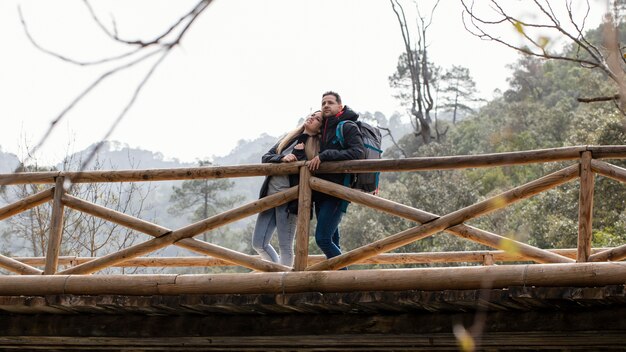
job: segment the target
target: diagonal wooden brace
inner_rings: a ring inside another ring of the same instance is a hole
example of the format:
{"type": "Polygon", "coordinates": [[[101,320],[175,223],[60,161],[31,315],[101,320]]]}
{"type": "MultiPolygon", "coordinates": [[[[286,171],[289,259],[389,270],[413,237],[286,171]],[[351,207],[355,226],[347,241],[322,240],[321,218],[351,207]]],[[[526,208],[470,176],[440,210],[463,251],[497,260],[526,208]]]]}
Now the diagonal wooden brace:
{"type": "Polygon", "coordinates": [[[367,258],[395,249],[443,230],[463,223],[468,220],[483,215],[562,184],[570,181],[578,176],[580,166],[576,164],[523,185],[488,199],[456,211],[419,226],[415,227],[355,249],[307,268],[307,270],[333,270],[341,268],[367,258]]]}
{"type": "Polygon", "coordinates": [[[218,227],[241,219],[254,214],[277,206],[288,202],[297,198],[298,194],[298,187],[295,186],[287,190],[258,200],[216,215],[206,219],[189,225],[151,240],[132,246],[94,260],[65,270],[58,274],[86,274],[91,273],[141,255],[146,254],[159,249],[218,227]]]}

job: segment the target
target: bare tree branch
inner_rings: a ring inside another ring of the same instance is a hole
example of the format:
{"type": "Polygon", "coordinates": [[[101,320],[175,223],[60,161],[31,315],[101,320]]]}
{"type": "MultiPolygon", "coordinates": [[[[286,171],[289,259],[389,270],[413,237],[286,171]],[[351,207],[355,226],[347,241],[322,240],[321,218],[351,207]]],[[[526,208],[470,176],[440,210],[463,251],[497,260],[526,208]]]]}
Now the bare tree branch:
{"type": "Polygon", "coordinates": [[[385,136],[389,136],[392,142],[397,149],[401,152],[405,159],[406,157],[407,159],[407,155],[403,148],[399,146],[394,137],[390,129],[388,128],[383,127],[379,125],[378,124],[378,128],[387,132],[386,134],[382,136],[384,138],[385,136]]]}
{"type": "Polygon", "coordinates": [[[432,17],[439,2],[438,0],[431,12],[431,17],[427,22],[425,18],[420,15],[420,12],[417,1],[415,4],[417,13],[415,35],[417,42],[413,45],[410,34],[411,30],[408,24],[406,15],[403,7],[399,0],[390,0],[391,7],[395,14],[399,24],[401,31],[405,48],[406,63],[399,62],[399,67],[404,64],[409,75],[411,88],[410,113],[412,116],[411,123],[414,129],[414,136],[421,136],[424,145],[430,143],[431,139],[431,123],[430,112],[433,107],[433,100],[430,92],[431,78],[432,72],[431,63],[428,62],[426,35],[428,28],[432,22],[432,17]]]}
{"type": "MultiPolygon", "coordinates": [[[[158,44],[166,37],[177,29],[181,24],[187,20],[189,21],[187,27],[191,24],[200,13],[205,10],[208,5],[213,1],[211,0],[203,0],[198,3],[186,14],[179,19],[160,35],[153,39],[148,41],[136,40],[126,40],[118,36],[116,28],[113,33],[104,26],[95,13],[88,0],[83,0],[96,24],[102,29],[104,33],[112,39],[118,42],[129,45],[144,47],[158,44]]],[[[184,33],[180,33],[177,37],[180,39],[184,33]]]]}
{"type": "Polygon", "coordinates": [[[53,119],[45,133],[33,149],[28,151],[28,155],[33,155],[42,147],[58,124],[82,99],[107,78],[115,74],[145,61],[154,55],[161,54],[158,59],[138,84],[131,98],[122,110],[103,138],[92,151],[90,155],[81,166],[81,170],[85,168],[97,153],[102,144],[113,132],[136,101],[142,89],[159,65],[167,56],[171,50],[180,44],[183,38],[192,25],[203,12],[212,2],[212,0],[201,0],[187,13],[181,17],[158,36],[151,40],[129,40],[123,39],[118,35],[115,23],[113,31],[108,30],[100,20],[87,0],[83,0],[92,18],[101,30],[107,34],[113,41],[135,48],[123,54],[89,62],[84,62],[70,58],[47,49],[37,43],[30,33],[20,7],[18,7],[19,16],[28,39],[36,48],[45,53],[67,62],[81,66],[96,65],[106,63],[116,63],[116,67],[107,71],[102,74],[76,97],[53,119]],[[135,55],[139,56],[127,62],[124,61],[135,55]],[[165,39],[173,35],[170,40],[165,39]]]}
{"type": "Polygon", "coordinates": [[[621,99],[619,94],[614,94],[616,95],[603,97],[585,98],[577,98],[577,101],[587,103],[598,102],[613,101],[621,99]]]}
{"type": "MultiPolygon", "coordinates": [[[[561,27],[553,25],[533,24],[507,14],[494,0],[492,2],[497,10],[497,14],[503,17],[498,21],[488,21],[478,16],[472,5],[468,6],[465,0],[460,1],[465,9],[462,19],[466,30],[473,35],[485,40],[493,41],[520,52],[524,54],[538,57],[575,62],[587,65],[591,67],[597,67],[602,68],[600,58],[597,54],[601,52],[595,46],[578,39],[561,27]],[[576,57],[571,57],[549,53],[543,49],[541,45],[530,39],[525,32],[520,33],[526,38],[532,42],[535,46],[541,49],[541,52],[536,52],[525,46],[511,44],[500,38],[488,33],[481,25],[489,25],[505,23],[505,22],[514,26],[518,26],[536,28],[551,29],[563,34],[574,42],[578,44],[580,48],[588,53],[595,60],[593,61],[576,57]],[[468,14],[473,27],[469,27],[465,19],[468,14]]],[[[578,33],[581,37],[583,33],[578,33]]]]}
{"type": "Polygon", "coordinates": [[[158,53],[162,49],[158,49],[130,62],[110,70],[101,75],[78,95],[74,99],[73,101],[64,108],[64,110],[51,121],[50,125],[40,140],[28,153],[30,155],[34,154],[39,148],[41,148],[56,126],[65,116],[69,111],[73,109],[78,102],[79,102],[104,80],[114,74],[131,67],[158,53]]]}
{"type": "MultiPolygon", "coordinates": [[[[617,33],[619,22],[616,18],[617,14],[612,14],[609,10],[605,15],[605,19],[602,27],[604,31],[603,35],[604,43],[592,43],[585,35],[584,31],[590,11],[590,4],[588,0],[584,1],[585,7],[582,19],[576,21],[571,0],[564,1],[566,15],[561,15],[568,20],[561,20],[549,1],[534,0],[529,1],[546,19],[545,23],[531,23],[509,13],[495,0],[491,0],[491,9],[495,15],[496,19],[487,19],[485,14],[475,8],[476,2],[468,0],[460,0],[463,7],[463,22],[467,31],[481,39],[493,41],[524,54],[551,60],[557,60],[577,63],[586,68],[600,70],[614,82],[620,93],[615,95],[620,99],[621,111],[626,107],[626,99],[625,66],[626,60],[617,33]],[[566,39],[572,46],[573,51],[553,52],[547,50],[547,42],[541,38],[535,39],[526,29],[540,29],[559,37],[566,39]],[[520,44],[515,44],[496,35],[496,27],[500,27],[507,23],[514,26],[528,45],[520,44]]],[[[606,101],[603,96],[597,100],[579,99],[580,102],[606,101]]]]}
{"type": "Polygon", "coordinates": [[[82,61],[76,60],[53,51],[45,48],[36,41],[31,34],[29,30],[21,9],[21,6],[18,5],[18,12],[21,23],[27,37],[33,46],[39,50],[45,53],[63,61],[76,65],[81,66],[89,66],[96,65],[109,62],[121,60],[125,58],[129,57],[141,50],[141,48],[134,49],[130,51],[120,55],[114,56],[92,61],[82,61]]]}
{"type": "Polygon", "coordinates": [[[91,152],[81,166],[80,170],[84,170],[97,153],[119,124],[136,100],[140,92],[145,85],[156,69],[165,58],[170,52],[170,50],[164,50],[160,58],[155,62],[149,71],[140,83],[136,88],[131,98],[123,110],[111,126],[105,135],[101,139],[96,146],[91,152]]]}

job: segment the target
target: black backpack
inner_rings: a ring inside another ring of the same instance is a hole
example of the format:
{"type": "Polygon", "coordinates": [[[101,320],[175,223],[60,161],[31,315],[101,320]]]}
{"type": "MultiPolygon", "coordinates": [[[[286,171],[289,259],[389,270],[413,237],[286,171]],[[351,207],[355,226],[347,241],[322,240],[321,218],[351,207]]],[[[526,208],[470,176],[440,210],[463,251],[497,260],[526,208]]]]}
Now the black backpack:
{"type": "MultiPolygon", "coordinates": [[[[362,133],[364,145],[364,159],[381,159],[383,150],[381,148],[382,140],[382,136],[378,127],[375,127],[361,121],[355,122],[348,120],[343,120],[337,125],[336,136],[342,148],[345,148],[345,141],[343,131],[343,126],[347,123],[354,123],[360,131],[362,133]]],[[[360,173],[356,174],[356,179],[352,184],[352,188],[358,189],[368,193],[378,194],[378,189],[380,172],[373,172],[371,173],[360,173]]]]}

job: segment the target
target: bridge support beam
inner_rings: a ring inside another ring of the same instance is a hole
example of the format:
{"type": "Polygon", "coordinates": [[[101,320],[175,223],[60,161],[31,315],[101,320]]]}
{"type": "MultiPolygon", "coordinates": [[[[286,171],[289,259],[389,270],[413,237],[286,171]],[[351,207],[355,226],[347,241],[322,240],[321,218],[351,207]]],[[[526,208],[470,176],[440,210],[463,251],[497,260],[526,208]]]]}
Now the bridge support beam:
{"type": "Polygon", "coordinates": [[[227,295],[155,296],[148,297],[92,296],[0,297],[0,309],[7,307],[9,314],[0,313],[0,348],[8,350],[63,350],[188,351],[211,350],[229,351],[294,350],[323,350],[344,351],[365,350],[456,351],[460,349],[454,333],[463,329],[476,343],[476,350],[624,350],[626,327],[623,286],[584,288],[556,288],[545,289],[517,287],[505,290],[370,292],[355,294],[244,295],[240,296],[227,295]]]}
{"type": "Polygon", "coordinates": [[[514,286],[552,287],[557,286],[591,286],[623,284],[626,280],[626,263],[620,262],[598,263],[509,265],[477,267],[392,269],[304,272],[186,275],[44,275],[0,276],[0,295],[20,295],[81,294],[92,295],[105,294],[138,295],[219,294],[289,293],[308,292],[336,292],[420,290],[430,291],[456,289],[504,288],[514,286]]]}

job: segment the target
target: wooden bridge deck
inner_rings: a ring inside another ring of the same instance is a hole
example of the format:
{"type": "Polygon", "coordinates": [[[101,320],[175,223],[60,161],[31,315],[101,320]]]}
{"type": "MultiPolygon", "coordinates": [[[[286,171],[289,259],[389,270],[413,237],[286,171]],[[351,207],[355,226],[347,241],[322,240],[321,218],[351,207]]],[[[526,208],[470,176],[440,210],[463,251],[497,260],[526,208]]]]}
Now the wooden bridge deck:
{"type": "Polygon", "coordinates": [[[422,350],[460,350],[459,344],[461,327],[474,334],[474,341],[481,349],[493,351],[522,349],[543,350],[626,350],[626,285],[610,285],[599,287],[528,287],[518,286],[501,289],[426,291],[370,291],[343,293],[241,294],[205,295],[197,294],[137,296],[111,295],[94,295],[0,296],[0,349],[5,350],[88,350],[92,351],[227,350],[231,351],[292,350],[326,351],[331,350],[422,350]]]}

